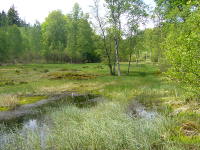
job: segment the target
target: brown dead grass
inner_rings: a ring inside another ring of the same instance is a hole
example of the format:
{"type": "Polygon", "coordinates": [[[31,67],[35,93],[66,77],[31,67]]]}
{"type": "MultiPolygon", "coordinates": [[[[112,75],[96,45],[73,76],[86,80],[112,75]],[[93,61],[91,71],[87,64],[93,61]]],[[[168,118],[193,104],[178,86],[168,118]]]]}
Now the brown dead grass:
{"type": "Polygon", "coordinates": [[[200,135],[200,126],[198,125],[194,122],[190,122],[192,121],[184,123],[183,123],[180,129],[181,132],[186,136],[195,136],[200,135]]]}
{"type": "Polygon", "coordinates": [[[67,79],[82,80],[94,79],[98,76],[93,74],[88,74],[77,72],[52,72],[48,74],[46,74],[48,75],[44,77],[48,77],[50,79],[67,79]]]}
{"type": "Polygon", "coordinates": [[[17,96],[15,95],[6,94],[2,94],[1,96],[0,94],[0,107],[12,107],[16,106],[19,100],[17,96]]]}
{"type": "Polygon", "coordinates": [[[166,101],[165,104],[166,104],[173,108],[173,110],[174,110],[172,114],[175,115],[179,114],[180,113],[192,112],[193,113],[200,114],[200,103],[197,101],[190,101],[189,103],[184,101],[180,99],[171,98],[171,100],[166,101]]]}
{"type": "Polygon", "coordinates": [[[48,94],[55,93],[53,94],[57,93],[56,94],[62,93],[68,91],[68,92],[71,91],[84,93],[85,92],[97,91],[101,91],[105,86],[110,85],[115,83],[116,82],[107,83],[103,84],[99,82],[95,82],[79,83],[70,82],[57,86],[49,86],[41,87],[37,89],[37,92],[41,94],[48,94]]]}

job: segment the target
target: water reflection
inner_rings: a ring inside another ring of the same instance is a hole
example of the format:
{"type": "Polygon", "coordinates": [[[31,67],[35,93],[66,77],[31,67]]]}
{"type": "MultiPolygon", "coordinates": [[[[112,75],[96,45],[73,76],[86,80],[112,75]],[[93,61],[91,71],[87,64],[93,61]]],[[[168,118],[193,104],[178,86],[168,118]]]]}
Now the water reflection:
{"type": "Polygon", "coordinates": [[[5,126],[5,124],[3,128],[1,128],[0,137],[0,149],[2,149],[3,150],[8,143],[14,141],[16,137],[12,136],[14,135],[16,136],[17,134],[24,139],[26,139],[28,143],[29,142],[31,141],[28,141],[30,134],[31,136],[31,131],[32,133],[36,133],[38,135],[41,147],[41,149],[45,149],[45,145],[46,137],[49,131],[49,129],[51,126],[51,124],[47,117],[48,116],[38,116],[35,118],[24,118],[24,121],[20,120],[20,122],[13,122],[13,128],[8,127],[10,126],[5,126]],[[11,134],[13,133],[18,133],[16,134],[11,134]]]}
{"type": "Polygon", "coordinates": [[[157,112],[153,110],[149,110],[144,106],[140,103],[137,101],[135,100],[129,105],[128,114],[132,117],[148,119],[152,119],[158,117],[158,113],[157,112]]]}
{"type": "Polygon", "coordinates": [[[44,118],[45,117],[41,118],[33,119],[28,120],[23,123],[23,126],[21,131],[17,131],[21,133],[22,137],[24,137],[25,140],[27,136],[28,137],[29,132],[36,132],[39,138],[40,142],[41,149],[45,149],[45,145],[46,137],[48,133],[49,126],[50,126],[49,122],[46,122],[44,118]]]}
{"type": "Polygon", "coordinates": [[[98,101],[102,100],[102,98],[92,95],[79,96],[75,96],[73,93],[72,96],[64,99],[60,99],[59,101],[51,101],[49,104],[42,107],[38,107],[35,111],[40,113],[29,114],[25,115],[25,116],[1,123],[0,124],[0,149],[2,149],[3,150],[8,143],[14,141],[16,137],[13,136],[19,135],[28,141],[26,142],[29,143],[29,137],[31,132],[38,135],[41,148],[41,149],[45,149],[45,144],[46,138],[51,129],[52,127],[53,129],[53,124],[50,119],[49,114],[54,111],[61,106],[71,104],[73,104],[80,108],[85,107],[91,107],[96,105],[98,101]],[[11,133],[16,133],[14,134],[11,133]]]}

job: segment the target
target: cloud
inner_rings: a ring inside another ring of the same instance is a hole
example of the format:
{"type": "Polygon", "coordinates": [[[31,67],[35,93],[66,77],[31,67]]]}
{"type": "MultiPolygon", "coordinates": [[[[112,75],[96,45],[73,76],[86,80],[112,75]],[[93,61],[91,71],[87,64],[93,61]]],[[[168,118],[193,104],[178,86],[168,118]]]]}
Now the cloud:
{"type": "MultiPolygon", "coordinates": [[[[8,11],[9,8],[14,4],[18,12],[20,17],[25,20],[29,23],[34,24],[36,20],[40,22],[43,22],[50,12],[54,10],[60,10],[65,14],[70,13],[72,10],[74,3],[79,3],[80,7],[83,9],[84,13],[91,13],[92,11],[90,6],[93,5],[93,0],[0,0],[0,8],[1,12],[3,10],[8,11]]],[[[144,0],[146,4],[147,4],[152,7],[156,7],[155,6],[154,0],[144,0]]],[[[151,22],[150,22],[145,26],[142,25],[142,29],[148,27],[153,27],[153,23],[151,22]]]]}
{"type": "Polygon", "coordinates": [[[61,10],[64,14],[69,13],[72,9],[75,2],[78,2],[85,13],[90,13],[90,9],[89,5],[91,5],[93,1],[91,0],[0,0],[0,8],[1,12],[3,10],[8,11],[9,8],[14,4],[21,18],[26,20],[27,22],[32,23],[34,23],[36,19],[37,20],[41,22],[43,22],[46,16],[47,17],[49,13],[50,12],[58,9],[61,10]]]}

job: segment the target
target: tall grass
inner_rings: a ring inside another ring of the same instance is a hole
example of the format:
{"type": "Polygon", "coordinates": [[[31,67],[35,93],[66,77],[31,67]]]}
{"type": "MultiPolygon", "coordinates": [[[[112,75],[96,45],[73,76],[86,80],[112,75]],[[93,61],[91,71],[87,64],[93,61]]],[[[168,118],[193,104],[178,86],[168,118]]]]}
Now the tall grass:
{"type": "MultiPolygon", "coordinates": [[[[102,150],[106,149],[111,150],[165,150],[169,150],[190,149],[190,146],[182,144],[181,146],[179,140],[172,140],[173,135],[179,139],[180,135],[171,131],[174,128],[179,128],[180,122],[180,118],[173,116],[173,118],[167,117],[171,112],[170,108],[166,107],[164,101],[170,100],[175,97],[179,97],[180,93],[176,86],[161,80],[162,78],[158,69],[151,65],[147,65],[143,64],[139,65],[132,65],[131,71],[128,77],[126,74],[127,64],[121,64],[123,75],[120,77],[110,76],[107,71],[107,67],[101,63],[104,69],[98,69],[98,64],[87,64],[73,65],[69,64],[55,65],[50,64],[42,65],[32,64],[34,65],[10,66],[6,68],[22,68],[18,75],[13,71],[5,70],[8,71],[1,74],[9,80],[15,79],[17,83],[25,78],[29,82],[26,84],[16,84],[11,86],[7,85],[3,87],[0,87],[0,92],[1,94],[5,93],[15,95],[31,93],[41,94],[58,93],[64,91],[91,92],[105,97],[110,100],[100,104],[92,108],[83,108],[81,109],[74,106],[60,106],[60,108],[55,110],[51,110],[49,115],[51,126],[46,126],[44,131],[48,131],[46,135],[45,142],[41,142],[41,132],[29,130],[25,134],[17,133],[11,133],[6,146],[2,149],[38,150],[42,149],[53,150],[73,149],[94,150],[102,150]],[[161,111],[163,116],[159,116],[153,119],[132,118],[125,113],[127,105],[131,100],[137,100],[145,104],[152,106],[155,104],[162,103],[161,111]],[[79,70],[84,73],[94,73],[99,75],[96,79],[84,80],[72,80],[68,79],[56,80],[49,80],[43,70],[48,68],[49,72],[54,72],[64,70],[79,70]],[[32,74],[34,77],[29,78],[32,74]]],[[[191,117],[186,119],[191,119],[191,117]]]]}
{"type": "MultiPolygon", "coordinates": [[[[41,149],[66,150],[75,150],[79,149],[86,150],[90,149],[93,150],[120,150],[124,149],[131,150],[147,150],[151,149],[162,150],[168,150],[172,149],[174,150],[175,148],[168,138],[168,128],[171,123],[167,118],[159,117],[152,119],[147,120],[143,119],[133,118],[124,113],[124,106],[120,103],[106,102],[98,105],[98,106],[91,108],[87,108],[81,109],[74,106],[63,106],[58,110],[50,114],[50,119],[53,125],[46,136],[45,145],[41,146],[41,139],[39,133],[31,131],[25,135],[21,135],[13,134],[11,139],[6,146],[5,149],[32,149],[37,150],[41,149]]],[[[177,145],[176,149],[180,149],[177,145]]]]}

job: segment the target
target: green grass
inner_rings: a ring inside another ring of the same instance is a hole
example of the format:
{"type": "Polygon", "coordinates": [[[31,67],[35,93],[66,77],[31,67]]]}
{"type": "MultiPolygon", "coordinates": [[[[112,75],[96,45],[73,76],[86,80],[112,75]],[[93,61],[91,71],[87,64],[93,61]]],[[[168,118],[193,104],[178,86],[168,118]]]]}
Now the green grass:
{"type": "MultiPolygon", "coordinates": [[[[105,149],[109,150],[134,149],[166,149],[168,150],[176,148],[181,150],[182,147],[178,145],[174,146],[173,142],[168,139],[168,128],[170,125],[170,119],[159,117],[155,119],[150,120],[142,119],[136,119],[132,118],[124,113],[124,107],[121,103],[117,102],[109,102],[105,103],[101,103],[96,107],[90,108],[80,109],[74,106],[68,106],[60,107],[60,109],[50,114],[54,127],[50,131],[46,141],[46,145],[43,149],[53,149],[57,150],[64,149],[81,149],[85,150],[90,149],[105,149]]],[[[6,147],[7,149],[11,149],[14,147],[17,149],[33,149],[37,150],[41,149],[40,137],[37,132],[30,131],[26,137],[26,139],[19,135],[13,134],[13,140],[6,147]]]]}
{"type": "MultiPolygon", "coordinates": [[[[37,64],[9,66],[0,67],[1,81],[15,83],[11,85],[4,84],[0,88],[0,97],[6,94],[21,96],[28,94],[34,94],[39,95],[52,94],[68,91],[76,91],[80,93],[90,93],[102,95],[109,100],[101,103],[95,107],[89,108],[80,108],[73,106],[61,106],[59,109],[51,110],[49,116],[53,123],[53,127],[49,132],[46,143],[46,149],[108,149],[112,150],[119,149],[136,149],[147,150],[152,149],[159,150],[192,149],[199,148],[198,137],[189,137],[179,133],[180,129],[185,122],[192,121],[196,124],[200,123],[196,113],[190,115],[193,109],[176,115],[172,115],[177,108],[170,101],[181,103],[177,106],[184,106],[189,104],[182,103],[181,96],[182,92],[175,84],[167,82],[156,66],[149,64],[132,65],[130,74],[126,75],[128,64],[124,63],[121,65],[122,71],[122,76],[120,77],[109,75],[107,66],[103,64],[37,64]],[[150,108],[154,108],[161,114],[157,118],[150,120],[136,118],[134,119],[126,114],[129,103],[134,100],[139,101],[150,108]],[[51,78],[55,75],[60,78],[51,78]],[[87,77],[88,78],[82,78],[81,74],[87,77]],[[70,74],[77,77],[69,77],[70,74]]],[[[13,140],[7,145],[6,149],[41,149],[40,139],[38,133],[30,131],[26,138],[20,135],[13,134],[13,140]]]]}

